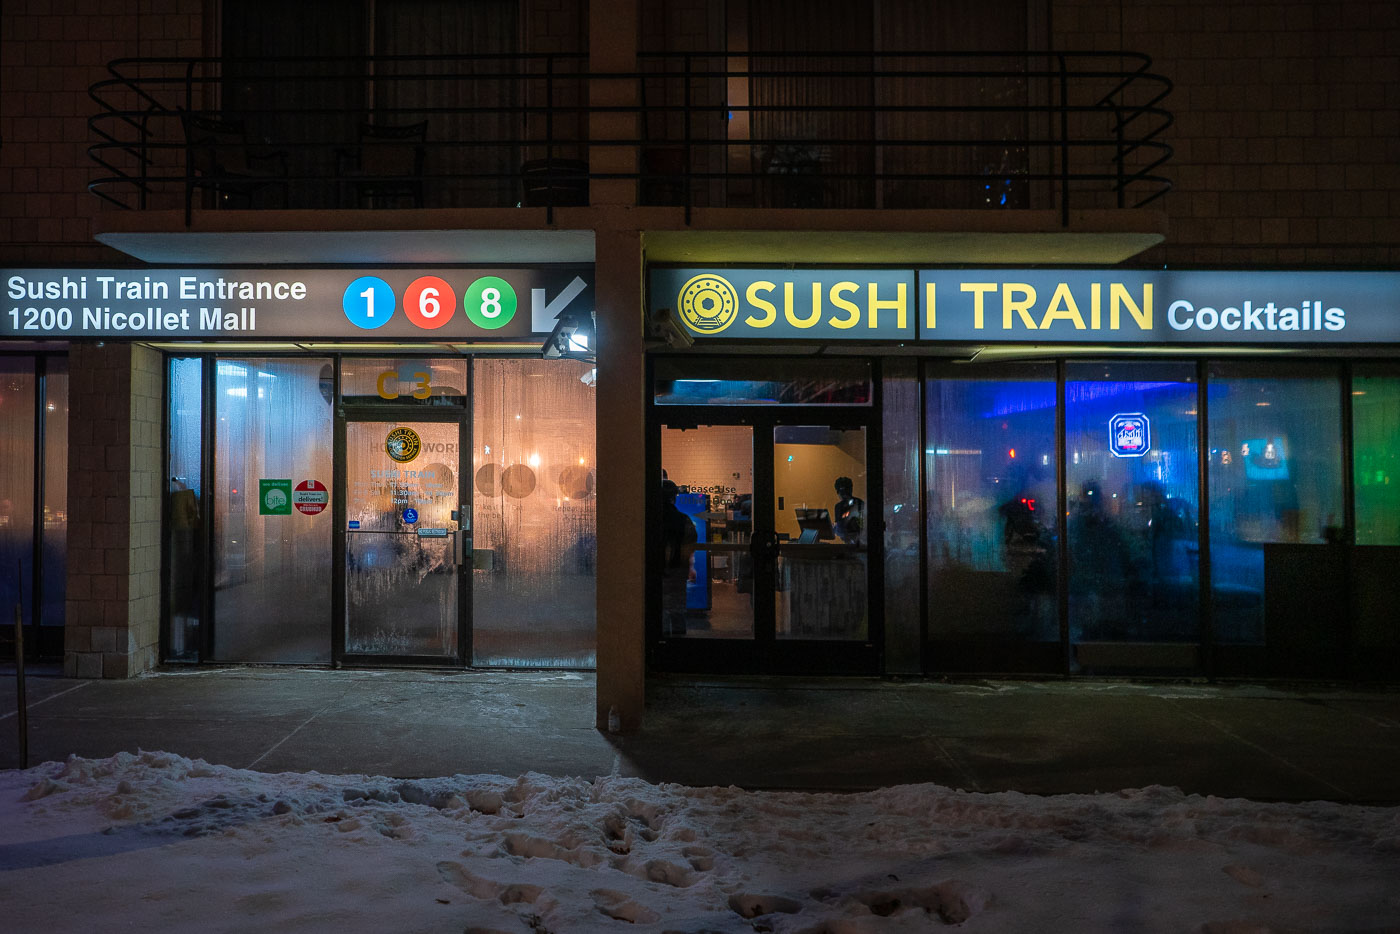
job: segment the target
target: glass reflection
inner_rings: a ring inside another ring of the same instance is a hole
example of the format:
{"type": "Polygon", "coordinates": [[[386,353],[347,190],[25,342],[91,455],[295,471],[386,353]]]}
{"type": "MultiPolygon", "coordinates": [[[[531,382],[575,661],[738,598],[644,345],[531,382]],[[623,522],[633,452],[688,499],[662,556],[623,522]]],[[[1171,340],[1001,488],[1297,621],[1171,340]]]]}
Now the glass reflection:
{"type": "MultiPolygon", "coordinates": [[[[1060,635],[1056,611],[1056,509],[1055,386],[1053,365],[1000,366],[978,379],[930,379],[927,386],[926,470],[930,634],[936,644],[985,645],[995,656],[968,664],[994,670],[1014,669],[1014,644],[1058,644],[1060,635]]],[[[956,666],[956,659],[934,655],[933,667],[956,666]]]]}
{"type": "Polygon", "coordinates": [[[199,358],[172,358],[169,362],[169,417],[167,443],[168,515],[165,536],[168,567],[166,654],[169,660],[197,661],[199,657],[204,565],[204,545],[202,505],[202,465],[203,361],[199,358]]]}
{"type": "MultiPolygon", "coordinates": [[[[1073,364],[1067,369],[1065,421],[1070,585],[1070,633],[1072,642],[1196,642],[1199,637],[1198,590],[1198,473],[1194,365],[1182,363],[1138,363],[1134,364],[1073,364]]],[[[1113,656],[1122,667],[1160,667],[1144,654],[1113,656]]]]}
{"type": "Polygon", "coordinates": [[[1343,528],[1340,387],[1335,368],[1277,364],[1266,368],[1224,363],[1211,366],[1209,389],[1209,463],[1213,628],[1218,642],[1259,645],[1267,641],[1265,620],[1269,552],[1273,553],[1275,580],[1289,561],[1307,561],[1300,551],[1269,548],[1274,544],[1319,544],[1339,539],[1343,528]]]}

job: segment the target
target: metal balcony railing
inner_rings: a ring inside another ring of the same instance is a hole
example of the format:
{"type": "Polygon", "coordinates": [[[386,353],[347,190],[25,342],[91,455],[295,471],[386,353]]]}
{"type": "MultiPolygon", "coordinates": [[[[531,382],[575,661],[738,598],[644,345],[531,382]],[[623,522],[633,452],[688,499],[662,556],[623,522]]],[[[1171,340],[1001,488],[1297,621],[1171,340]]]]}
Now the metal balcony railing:
{"type": "Polygon", "coordinates": [[[1172,85],[1134,53],[842,53],[642,53],[635,73],[591,73],[582,54],[542,54],[336,58],[152,58],[116,60],[89,93],[100,109],[88,121],[99,140],[89,151],[104,173],[88,185],[97,196],[126,209],[183,208],[187,224],[196,208],[546,207],[588,203],[591,181],[631,181],[641,204],[696,207],[816,208],[1054,208],[1067,225],[1071,208],[1143,206],[1165,193],[1171,185],[1159,172],[1172,153],[1164,138],[1173,117],[1161,106],[1172,85]]]}

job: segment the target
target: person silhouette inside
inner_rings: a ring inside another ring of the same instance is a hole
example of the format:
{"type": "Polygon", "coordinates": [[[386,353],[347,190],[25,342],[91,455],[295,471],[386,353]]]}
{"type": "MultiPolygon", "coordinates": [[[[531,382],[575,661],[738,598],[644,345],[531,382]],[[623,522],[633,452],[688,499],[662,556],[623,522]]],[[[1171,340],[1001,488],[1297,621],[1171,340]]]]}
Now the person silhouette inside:
{"type": "Polygon", "coordinates": [[[698,535],[694,522],[675,505],[680,489],[675,482],[665,478],[662,482],[662,551],[661,572],[663,577],[662,592],[663,633],[667,635],[684,635],[686,628],[686,586],[692,574],[691,561],[698,535]]]}
{"type": "Polygon", "coordinates": [[[853,495],[853,482],[848,476],[835,479],[834,487],[839,499],[830,511],[833,528],[838,538],[846,544],[860,545],[863,530],[864,506],[863,500],[853,495]]]}

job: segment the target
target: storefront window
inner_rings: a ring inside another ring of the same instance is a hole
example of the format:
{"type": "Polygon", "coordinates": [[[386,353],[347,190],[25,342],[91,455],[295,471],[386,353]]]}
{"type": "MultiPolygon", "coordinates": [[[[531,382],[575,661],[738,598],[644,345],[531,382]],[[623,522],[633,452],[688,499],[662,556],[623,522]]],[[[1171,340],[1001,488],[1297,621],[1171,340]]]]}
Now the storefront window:
{"type": "Polygon", "coordinates": [[[930,368],[926,389],[927,423],[924,455],[928,546],[930,665],[936,669],[1010,670],[1056,664],[1054,657],[1019,661],[1012,656],[1026,644],[1059,645],[1059,628],[1056,609],[1056,390],[1053,365],[930,368]]]}
{"type": "Polygon", "coordinates": [[[662,497],[661,550],[653,565],[661,579],[662,636],[669,639],[753,639],[755,631],[755,564],[750,548],[754,530],[754,428],[744,425],[700,425],[661,428],[662,497]]]}
{"type": "Polygon", "coordinates": [[[165,539],[168,567],[166,606],[168,623],[166,650],[168,659],[176,661],[198,661],[200,649],[204,563],[204,526],[202,491],[203,440],[202,432],[204,360],[197,358],[171,358],[169,362],[169,409],[168,460],[166,474],[169,498],[165,539]]]}
{"type": "Polygon", "coordinates": [[[592,365],[572,360],[482,359],[474,362],[472,489],[475,559],[472,586],[473,663],[526,667],[591,667],[595,665],[595,594],[596,508],[595,397],[592,365]]]}
{"type": "Polygon", "coordinates": [[[1263,644],[1270,641],[1265,616],[1282,618],[1299,595],[1290,592],[1309,575],[1299,573],[1325,558],[1314,547],[1341,540],[1344,526],[1340,385],[1335,366],[1273,363],[1266,366],[1220,363],[1211,365],[1209,378],[1210,522],[1214,633],[1218,643],[1263,644]]]}
{"type": "Polygon", "coordinates": [[[67,487],[69,439],[68,434],[68,362],[66,358],[50,357],[46,360],[44,419],[44,491],[42,544],[43,592],[41,624],[47,627],[62,627],[66,619],[67,527],[68,505],[67,487]]]}
{"type": "Polygon", "coordinates": [[[1070,637],[1078,664],[1085,667],[1126,668],[1193,667],[1198,661],[1192,653],[1157,652],[1151,644],[1199,640],[1197,388],[1193,363],[1148,363],[1073,363],[1067,367],[1065,394],[1066,455],[1068,520],[1070,637]],[[1089,643],[1139,643],[1140,649],[1094,650],[1089,643]]]}
{"type": "Polygon", "coordinates": [[[216,361],[214,410],[216,414],[214,500],[215,545],[214,566],[215,659],[228,661],[300,663],[329,661],[332,564],[331,509],[311,516],[291,507],[290,492],[303,481],[315,480],[328,488],[332,483],[333,396],[324,374],[330,373],[330,362],[319,358],[222,358],[216,361]]]}
{"type": "Polygon", "coordinates": [[[807,361],[757,359],[753,360],[676,360],[663,358],[656,361],[654,398],[657,405],[832,405],[869,406],[872,399],[871,377],[868,363],[861,360],[824,359],[816,369],[807,361]]]}
{"type": "Polygon", "coordinates": [[[911,359],[887,360],[883,367],[882,397],[883,409],[882,426],[883,432],[884,594],[897,596],[884,600],[885,670],[891,673],[916,673],[922,670],[920,651],[921,608],[918,600],[907,598],[920,592],[920,498],[919,493],[920,387],[916,361],[911,359]]]}
{"type": "Polygon", "coordinates": [[[0,358],[0,606],[10,616],[0,619],[0,625],[12,625],[15,602],[21,603],[24,625],[32,623],[33,536],[34,528],[34,451],[36,375],[36,359],[31,356],[0,358]]]}
{"type": "Polygon", "coordinates": [[[1357,545],[1400,546],[1400,373],[1395,366],[1359,366],[1354,371],[1352,390],[1356,540],[1357,545]]]}

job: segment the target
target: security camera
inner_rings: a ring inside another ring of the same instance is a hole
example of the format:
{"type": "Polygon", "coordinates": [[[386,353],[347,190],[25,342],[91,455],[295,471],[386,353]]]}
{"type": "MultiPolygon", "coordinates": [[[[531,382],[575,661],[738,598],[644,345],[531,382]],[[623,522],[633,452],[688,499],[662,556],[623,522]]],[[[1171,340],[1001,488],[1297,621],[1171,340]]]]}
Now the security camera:
{"type": "Polygon", "coordinates": [[[652,336],[664,340],[669,347],[676,349],[683,349],[693,346],[694,339],[677,318],[671,308],[661,307],[652,312],[650,316],[650,329],[652,336]]]}

